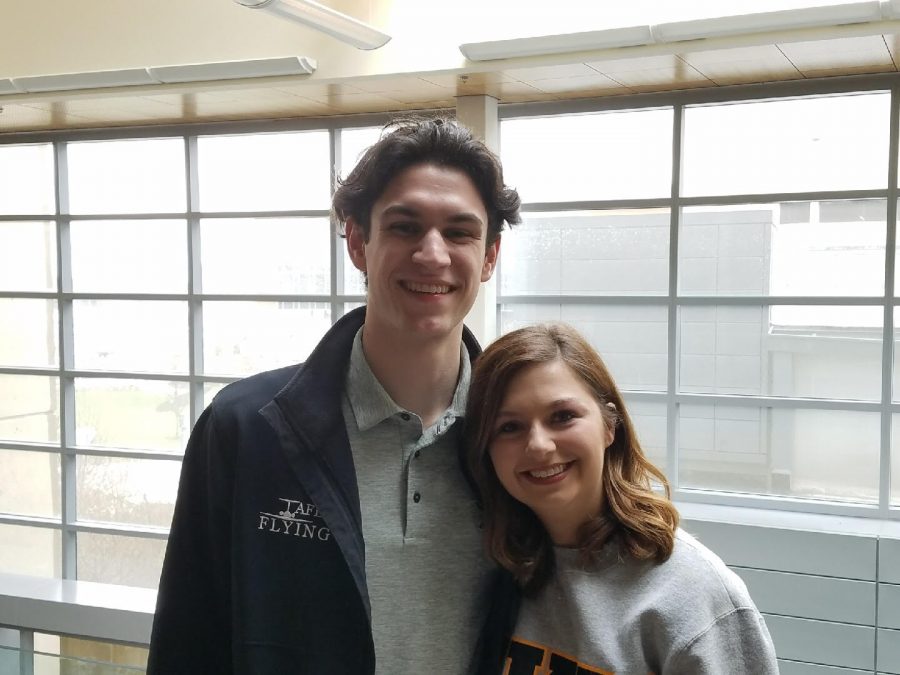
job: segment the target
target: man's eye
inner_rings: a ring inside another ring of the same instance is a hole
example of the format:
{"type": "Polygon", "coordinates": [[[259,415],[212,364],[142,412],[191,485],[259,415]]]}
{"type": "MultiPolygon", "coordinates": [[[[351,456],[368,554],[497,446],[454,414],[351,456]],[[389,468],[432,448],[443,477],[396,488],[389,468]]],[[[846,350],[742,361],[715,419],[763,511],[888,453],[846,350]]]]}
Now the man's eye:
{"type": "Polygon", "coordinates": [[[414,223],[406,222],[397,222],[393,223],[389,226],[392,231],[402,234],[409,234],[414,233],[416,229],[416,225],[414,223]]]}
{"type": "Polygon", "coordinates": [[[453,230],[449,230],[445,232],[445,236],[450,239],[462,239],[471,237],[472,233],[467,230],[455,229],[453,230]]]}

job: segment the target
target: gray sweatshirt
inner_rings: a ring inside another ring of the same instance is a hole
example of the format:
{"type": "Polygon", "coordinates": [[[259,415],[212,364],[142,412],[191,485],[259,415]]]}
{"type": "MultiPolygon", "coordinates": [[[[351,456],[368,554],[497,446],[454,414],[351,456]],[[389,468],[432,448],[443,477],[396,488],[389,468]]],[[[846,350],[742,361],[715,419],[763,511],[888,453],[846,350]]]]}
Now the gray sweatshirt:
{"type": "Polygon", "coordinates": [[[607,546],[597,563],[586,570],[579,565],[577,550],[556,548],[557,571],[549,584],[536,597],[524,599],[504,673],[595,673],[677,675],[778,674],[778,666],[770,635],[742,580],[724,565],[721,559],[686,533],[678,529],[673,555],[663,564],[620,558],[617,546],[607,546]]]}

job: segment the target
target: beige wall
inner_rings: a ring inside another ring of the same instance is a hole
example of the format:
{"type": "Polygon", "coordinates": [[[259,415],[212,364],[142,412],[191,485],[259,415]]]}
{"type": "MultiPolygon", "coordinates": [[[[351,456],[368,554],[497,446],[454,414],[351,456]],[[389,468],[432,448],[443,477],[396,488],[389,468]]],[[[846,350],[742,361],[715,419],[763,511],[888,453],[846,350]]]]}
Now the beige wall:
{"type": "Polygon", "coordinates": [[[394,36],[385,48],[369,52],[358,50],[314,30],[263,12],[242,7],[231,0],[78,0],[3,0],[0,4],[0,77],[14,77],[295,55],[316,57],[319,67],[315,79],[327,79],[391,73],[459,68],[464,61],[457,48],[462,34],[453,24],[466,26],[471,15],[465,10],[469,0],[457,3],[454,12],[446,11],[447,3],[417,2],[392,2],[388,0],[328,0],[328,5],[368,22],[394,36]]]}

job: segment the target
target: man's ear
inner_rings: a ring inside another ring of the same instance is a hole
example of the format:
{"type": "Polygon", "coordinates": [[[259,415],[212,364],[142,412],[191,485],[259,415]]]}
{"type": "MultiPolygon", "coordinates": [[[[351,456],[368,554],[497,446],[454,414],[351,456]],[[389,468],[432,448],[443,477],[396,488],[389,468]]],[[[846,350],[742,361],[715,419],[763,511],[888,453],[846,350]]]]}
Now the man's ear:
{"type": "Polygon", "coordinates": [[[365,233],[362,227],[356,223],[353,218],[348,218],[345,223],[345,235],[348,253],[355,267],[363,273],[367,272],[365,247],[366,241],[365,233]]]}
{"type": "Polygon", "coordinates": [[[496,267],[499,253],[501,239],[499,235],[498,235],[494,242],[487,246],[482,270],[481,279],[482,282],[486,282],[491,278],[496,267]]]}

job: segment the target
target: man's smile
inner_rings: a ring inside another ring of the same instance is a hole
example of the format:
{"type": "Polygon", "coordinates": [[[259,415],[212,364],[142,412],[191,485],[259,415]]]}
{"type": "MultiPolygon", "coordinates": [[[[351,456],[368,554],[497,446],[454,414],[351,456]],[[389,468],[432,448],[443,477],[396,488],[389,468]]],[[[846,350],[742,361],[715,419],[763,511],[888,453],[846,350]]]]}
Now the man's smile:
{"type": "Polygon", "coordinates": [[[433,294],[444,294],[448,293],[452,290],[451,286],[443,284],[425,283],[409,281],[402,281],[401,285],[407,290],[418,293],[433,294]]]}

